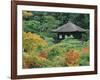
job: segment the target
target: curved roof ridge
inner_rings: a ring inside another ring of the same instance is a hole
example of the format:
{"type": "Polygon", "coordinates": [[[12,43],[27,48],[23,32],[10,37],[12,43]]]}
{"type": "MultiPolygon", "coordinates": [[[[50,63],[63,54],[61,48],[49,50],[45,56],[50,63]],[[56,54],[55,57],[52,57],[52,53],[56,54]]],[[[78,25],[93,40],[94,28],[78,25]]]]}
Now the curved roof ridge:
{"type": "Polygon", "coordinates": [[[86,30],[74,24],[70,21],[67,21],[69,22],[61,26],[54,30],[51,31],[58,32],[73,32],[77,31],[82,32],[86,31],[86,30]]]}

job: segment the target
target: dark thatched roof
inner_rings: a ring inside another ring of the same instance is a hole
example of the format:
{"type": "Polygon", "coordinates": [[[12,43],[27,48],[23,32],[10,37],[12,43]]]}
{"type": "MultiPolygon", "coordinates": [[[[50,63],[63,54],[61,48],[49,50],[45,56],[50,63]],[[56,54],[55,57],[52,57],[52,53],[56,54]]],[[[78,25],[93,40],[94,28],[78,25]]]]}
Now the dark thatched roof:
{"type": "Polygon", "coordinates": [[[60,27],[58,27],[57,29],[51,30],[54,32],[82,32],[86,31],[86,30],[74,24],[70,21],[67,21],[69,22],[65,24],[60,27]]]}

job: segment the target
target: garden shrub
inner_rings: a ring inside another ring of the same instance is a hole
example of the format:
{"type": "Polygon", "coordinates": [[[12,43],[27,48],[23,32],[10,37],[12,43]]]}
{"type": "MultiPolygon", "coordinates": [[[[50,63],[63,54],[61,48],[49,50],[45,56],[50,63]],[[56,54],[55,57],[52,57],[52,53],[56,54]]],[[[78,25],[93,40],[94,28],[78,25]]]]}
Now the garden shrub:
{"type": "Polygon", "coordinates": [[[31,63],[33,63],[32,58],[31,60],[31,55],[29,55],[29,54],[24,52],[23,55],[23,68],[30,68],[31,63]]]}
{"type": "Polygon", "coordinates": [[[58,56],[62,56],[64,53],[64,48],[60,47],[59,44],[55,44],[57,45],[54,45],[50,47],[49,46],[48,57],[50,59],[56,58],[54,57],[58,56]]]}
{"type": "Polygon", "coordinates": [[[80,53],[75,50],[69,50],[65,55],[65,65],[68,66],[79,66],[80,60],[80,53]]]}
{"type": "Polygon", "coordinates": [[[48,46],[47,42],[40,37],[40,36],[36,34],[32,34],[31,32],[25,33],[27,32],[23,32],[23,47],[26,53],[27,52],[31,52],[37,50],[41,50],[46,47],[48,46]]]}
{"type": "Polygon", "coordinates": [[[81,67],[83,64],[85,66],[89,65],[90,58],[88,57],[90,56],[89,51],[89,47],[86,47],[84,48],[81,49],[81,53],[80,57],[81,55],[80,63],[81,67]]]}
{"type": "Polygon", "coordinates": [[[60,67],[65,66],[65,65],[64,61],[65,63],[64,55],[58,55],[60,56],[56,56],[54,59],[53,57],[51,61],[53,62],[53,67],[60,67]]]}
{"type": "Polygon", "coordinates": [[[69,38],[65,39],[60,42],[55,44],[54,42],[53,44],[53,38],[46,37],[42,38],[38,35],[30,32],[23,32],[23,50],[24,48],[23,55],[23,68],[33,68],[54,67],[71,66],[80,66],[78,65],[82,66],[89,65],[89,41],[84,41],[84,43],[80,43],[82,42],[78,40],[73,38],[69,38]]]}
{"type": "Polygon", "coordinates": [[[51,66],[50,62],[51,61],[49,61],[45,58],[35,55],[31,54],[25,54],[27,53],[23,54],[23,68],[38,68],[47,66],[49,63],[51,66]]]}
{"type": "Polygon", "coordinates": [[[81,66],[89,66],[89,60],[90,62],[89,58],[90,59],[89,57],[89,53],[85,54],[81,54],[80,65],[81,66]]]}
{"type": "Polygon", "coordinates": [[[54,39],[51,37],[44,37],[44,38],[48,43],[49,46],[51,46],[55,43],[53,43],[54,39]]]}
{"type": "Polygon", "coordinates": [[[82,46],[82,42],[76,39],[72,38],[68,37],[70,38],[67,38],[61,41],[60,43],[62,43],[65,47],[67,50],[72,49],[76,49],[77,50],[81,49],[83,45],[82,46]]]}
{"type": "Polygon", "coordinates": [[[46,58],[47,60],[48,56],[48,53],[45,51],[41,51],[38,55],[39,57],[46,58]]]}

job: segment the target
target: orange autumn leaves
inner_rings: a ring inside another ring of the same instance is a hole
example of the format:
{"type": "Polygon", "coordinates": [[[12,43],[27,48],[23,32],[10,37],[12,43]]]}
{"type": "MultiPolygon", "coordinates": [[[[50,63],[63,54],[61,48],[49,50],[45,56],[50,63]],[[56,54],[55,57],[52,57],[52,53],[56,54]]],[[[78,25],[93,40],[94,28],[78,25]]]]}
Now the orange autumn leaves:
{"type": "Polygon", "coordinates": [[[23,47],[26,52],[31,52],[35,50],[39,47],[41,48],[46,47],[48,46],[46,45],[48,45],[46,41],[42,39],[39,35],[35,34],[30,33],[32,32],[25,33],[27,32],[23,32],[23,47]]]}
{"type": "Polygon", "coordinates": [[[86,47],[81,49],[84,54],[88,54],[89,52],[89,47],[86,47]]]}
{"type": "Polygon", "coordinates": [[[34,33],[28,32],[23,32],[23,49],[24,47],[23,56],[23,68],[35,68],[50,67],[61,67],[66,66],[64,67],[69,66],[69,67],[72,66],[77,66],[84,65],[84,64],[88,65],[89,61],[90,60],[87,60],[88,55],[86,54],[89,54],[89,47],[87,45],[83,47],[67,48],[69,46],[66,46],[67,40],[66,43],[62,43],[62,42],[49,46],[48,41],[42,38],[38,35],[34,33]],[[85,56],[83,55],[87,55],[87,56],[85,56]]]}
{"type": "MultiPolygon", "coordinates": [[[[41,65],[45,64],[45,63],[48,58],[48,54],[44,52],[41,52],[38,56],[34,56],[26,54],[24,56],[24,65],[23,63],[24,68],[29,68],[31,65],[37,67],[41,67],[41,65]],[[42,64],[42,62],[43,62],[43,63],[42,64]]],[[[79,66],[80,60],[80,56],[79,52],[78,52],[74,50],[71,50],[66,53],[65,54],[63,57],[64,59],[65,66],[79,66]],[[65,56],[65,57],[64,58],[64,56],[65,56]]]]}
{"type": "Polygon", "coordinates": [[[70,50],[70,51],[66,53],[65,58],[65,64],[68,66],[78,66],[80,61],[80,56],[79,52],[78,52],[74,50],[70,50]]]}
{"type": "Polygon", "coordinates": [[[39,67],[43,66],[46,62],[46,58],[41,57],[33,54],[30,54],[24,53],[23,58],[23,68],[28,68],[35,67],[39,67]]]}
{"type": "Polygon", "coordinates": [[[81,57],[81,55],[85,55],[84,56],[88,54],[89,54],[89,47],[86,47],[81,49],[82,54],[79,54],[81,53],[75,50],[72,50],[68,51],[65,55],[65,64],[68,66],[79,66],[81,57]]]}

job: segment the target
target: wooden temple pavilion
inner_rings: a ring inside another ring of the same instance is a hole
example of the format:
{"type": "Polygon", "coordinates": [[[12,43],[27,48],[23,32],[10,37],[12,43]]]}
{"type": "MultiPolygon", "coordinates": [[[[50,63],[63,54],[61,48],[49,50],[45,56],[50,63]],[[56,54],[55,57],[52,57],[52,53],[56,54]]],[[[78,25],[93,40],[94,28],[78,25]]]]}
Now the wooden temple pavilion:
{"type": "Polygon", "coordinates": [[[58,38],[60,40],[65,39],[66,34],[68,36],[72,35],[74,38],[78,39],[82,39],[82,32],[83,34],[86,30],[82,28],[81,27],[76,25],[70,21],[67,21],[69,22],[61,26],[56,29],[52,30],[52,32],[54,32],[58,34],[57,40],[58,38]]]}

